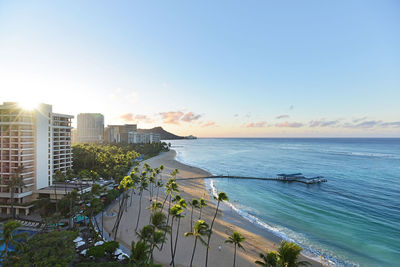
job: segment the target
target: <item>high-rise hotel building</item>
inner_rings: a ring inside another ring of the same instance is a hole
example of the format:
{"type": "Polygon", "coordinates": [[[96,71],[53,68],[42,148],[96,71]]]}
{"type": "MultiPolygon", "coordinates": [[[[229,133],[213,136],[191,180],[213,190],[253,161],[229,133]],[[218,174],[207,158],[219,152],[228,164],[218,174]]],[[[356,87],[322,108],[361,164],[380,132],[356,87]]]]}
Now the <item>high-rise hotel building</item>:
{"type": "Polygon", "coordinates": [[[73,116],[64,114],[52,113],[52,105],[41,104],[36,108],[32,110],[24,110],[17,103],[11,102],[4,102],[0,107],[0,201],[0,209],[1,213],[10,213],[10,209],[11,193],[7,186],[7,181],[17,174],[18,170],[22,169],[20,174],[22,177],[25,185],[19,188],[15,188],[14,195],[14,201],[17,214],[28,214],[33,205],[29,204],[36,198],[36,191],[52,185],[52,178],[54,173],[58,170],[64,173],[72,167],[71,132],[72,128],[71,123],[73,116]]]}
{"type": "Polygon", "coordinates": [[[76,143],[102,143],[104,140],[104,116],[99,113],[80,113],[77,117],[77,122],[76,143]]]}

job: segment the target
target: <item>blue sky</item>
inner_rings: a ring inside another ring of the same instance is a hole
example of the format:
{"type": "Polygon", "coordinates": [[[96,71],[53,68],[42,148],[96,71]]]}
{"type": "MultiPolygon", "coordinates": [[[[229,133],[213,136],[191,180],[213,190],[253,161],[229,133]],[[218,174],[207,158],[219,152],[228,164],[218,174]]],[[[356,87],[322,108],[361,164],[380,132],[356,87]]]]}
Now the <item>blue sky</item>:
{"type": "Polygon", "coordinates": [[[55,112],[75,114],[82,112],[102,112],[107,124],[136,122],[143,128],[161,125],[168,130],[184,135],[269,137],[290,136],[327,136],[331,137],[358,136],[400,136],[400,1],[350,1],[98,1],[0,1],[0,101],[41,102],[53,104],[55,112]]]}

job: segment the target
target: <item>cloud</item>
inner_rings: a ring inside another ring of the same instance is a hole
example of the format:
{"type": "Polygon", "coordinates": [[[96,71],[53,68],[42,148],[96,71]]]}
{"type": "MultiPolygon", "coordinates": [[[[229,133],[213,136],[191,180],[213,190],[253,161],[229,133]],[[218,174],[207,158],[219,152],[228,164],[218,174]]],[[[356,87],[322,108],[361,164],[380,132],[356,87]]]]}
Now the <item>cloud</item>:
{"type": "Polygon", "coordinates": [[[289,118],[290,116],[286,114],[282,114],[284,115],[280,115],[275,118],[278,119],[289,118]]]}
{"type": "Polygon", "coordinates": [[[345,123],[343,126],[343,127],[348,128],[360,128],[365,129],[372,128],[378,126],[382,124],[382,121],[370,120],[372,121],[364,121],[360,123],[345,123]]]}
{"type": "Polygon", "coordinates": [[[337,126],[340,121],[341,120],[335,120],[327,121],[324,119],[320,120],[314,120],[309,122],[309,126],[313,128],[316,127],[330,127],[337,126]]]}
{"type": "Polygon", "coordinates": [[[201,125],[203,126],[200,127],[207,127],[216,126],[215,122],[211,121],[208,122],[201,125]]]}
{"type": "Polygon", "coordinates": [[[196,114],[192,112],[189,112],[185,114],[184,115],[181,120],[185,122],[190,122],[200,119],[201,115],[200,114],[196,114]]]}
{"type": "Polygon", "coordinates": [[[135,115],[131,113],[127,113],[120,116],[125,122],[137,122],[152,123],[154,120],[146,115],[138,114],[135,115]]]}
{"type": "Polygon", "coordinates": [[[170,124],[174,124],[178,125],[182,122],[190,123],[194,122],[202,117],[202,115],[193,113],[194,112],[187,112],[185,113],[181,111],[171,111],[167,112],[163,112],[159,113],[163,121],[163,123],[170,124]]]}
{"type": "Polygon", "coordinates": [[[400,121],[395,121],[397,122],[385,122],[380,125],[383,127],[400,127],[400,121]]]}
{"type": "Polygon", "coordinates": [[[184,114],[183,112],[179,111],[168,111],[170,112],[165,112],[159,113],[161,116],[164,123],[171,124],[179,124],[180,120],[184,114]]]}
{"type": "Polygon", "coordinates": [[[363,117],[361,118],[357,118],[353,119],[353,122],[356,123],[363,121],[367,119],[367,117],[363,117]]]}
{"type": "Polygon", "coordinates": [[[249,123],[245,126],[248,128],[258,128],[265,127],[267,126],[267,122],[265,121],[261,121],[259,122],[255,122],[249,123]]]}
{"type": "Polygon", "coordinates": [[[304,125],[303,123],[295,122],[290,122],[286,121],[284,122],[275,124],[275,127],[283,128],[285,127],[292,128],[296,128],[303,127],[304,125]]]}

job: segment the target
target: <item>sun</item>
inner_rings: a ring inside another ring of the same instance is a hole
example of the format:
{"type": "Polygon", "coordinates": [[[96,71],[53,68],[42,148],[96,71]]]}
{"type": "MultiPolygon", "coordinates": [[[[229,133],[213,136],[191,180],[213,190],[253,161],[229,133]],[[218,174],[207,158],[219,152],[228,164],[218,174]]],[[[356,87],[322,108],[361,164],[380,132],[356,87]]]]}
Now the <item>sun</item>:
{"type": "Polygon", "coordinates": [[[24,101],[19,101],[18,104],[20,107],[26,110],[32,110],[38,107],[38,103],[34,101],[26,100],[22,100],[24,101]]]}

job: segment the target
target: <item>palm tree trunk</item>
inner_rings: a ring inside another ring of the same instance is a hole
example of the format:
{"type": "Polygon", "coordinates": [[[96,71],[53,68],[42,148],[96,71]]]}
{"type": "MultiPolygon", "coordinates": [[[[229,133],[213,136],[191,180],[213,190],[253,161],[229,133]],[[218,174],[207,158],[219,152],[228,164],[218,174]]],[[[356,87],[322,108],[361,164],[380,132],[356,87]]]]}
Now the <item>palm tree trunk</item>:
{"type": "Polygon", "coordinates": [[[193,249],[190,263],[190,267],[192,267],[192,265],[195,253],[197,243],[197,239],[198,239],[196,235],[193,249]]]}
{"type": "Polygon", "coordinates": [[[180,223],[181,217],[179,217],[178,220],[178,222],[176,236],[174,248],[174,252],[173,257],[174,259],[176,254],[177,245],[179,234],[180,223]]]}
{"type": "Polygon", "coordinates": [[[12,219],[15,219],[14,203],[14,189],[12,186],[11,191],[11,207],[12,219]]]}
{"type": "Polygon", "coordinates": [[[235,267],[236,256],[236,252],[237,246],[236,248],[236,244],[235,242],[234,251],[234,256],[233,267],[235,267]]]}
{"type": "Polygon", "coordinates": [[[172,262],[171,260],[173,267],[175,266],[174,262],[174,258],[173,243],[173,226],[174,218],[172,218],[171,227],[170,240],[171,252],[171,256],[172,262]]]}
{"type": "Polygon", "coordinates": [[[138,215],[137,222],[135,230],[136,232],[137,230],[140,218],[141,212],[141,205],[143,190],[140,191],[139,206],[139,210],[138,215]]]}
{"type": "Polygon", "coordinates": [[[193,229],[193,214],[194,206],[192,206],[191,216],[190,223],[190,231],[194,230],[193,229]]]}
{"type": "Polygon", "coordinates": [[[58,211],[57,198],[56,185],[54,182],[54,188],[55,202],[56,206],[55,204],[56,210],[57,213],[58,211]]]}
{"type": "Polygon", "coordinates": [[[6,240],[5,245],[4,255],[4,259],[6,262],[8,251],[8,243],[6,240]]]}
{"type": "Polygon", "coordinates": [[[157,184],[157,192],[156,201],[158,201],[158,196],[160,192],[160,188],[157,184]]]}
{"type": "Polygon", "coordinates": [[[206,259],[205,266],[207,267],[208,265],[208,261],[209,245],[212,233],[213,225],[216,218],[219,207],[220,201],[218,201],[215,214],[214,215],[210,228],[210,232],[208,236],[206,252],[206,259]]]}
{"type": "Polygon", "coordinates": [[[161,211],[163,211],[164,206],[167,199],[169,195],[167,193],[166,196],[163,202],[161,211]]]}
{"type": "MultiPolygon", "coordinates": [[[[169,222],[170,213],[169,213],[171,202],[172,195],[169,195],[170,197],[168,210],[167,221],[167,226],[169,222]]],[[[164,243],[162,243],[160,251],[162,250],[164,243]]],[[[164,237],[165,239],[166,233],[165,231],[164,237]]],[[[166,200],[165,198],[164,202],[165,204],[165,200],[166,200]]],[[[171,232],[172,234],[172,230],[171,228],[171,232]]],[[[168,198],[168,195],[167,196],[168,198]]]]}
{"type": "Polygon", "coordinates": [[[199,221],[201,219],[202,213],[202,207],[203,209],[202,205],[200,208],[199,221]]]}

